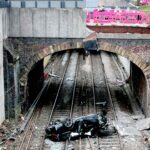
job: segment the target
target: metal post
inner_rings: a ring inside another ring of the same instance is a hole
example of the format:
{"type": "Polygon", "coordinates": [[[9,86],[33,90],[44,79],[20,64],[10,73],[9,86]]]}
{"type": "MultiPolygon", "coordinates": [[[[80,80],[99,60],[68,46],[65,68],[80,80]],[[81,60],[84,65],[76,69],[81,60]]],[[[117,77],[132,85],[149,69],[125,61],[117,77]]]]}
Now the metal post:
{"type": "Polygon", "coordinates": [[[25,8],[25,0],[21,0],[21,8],[25,8]]]}
{"type": "Polygon", "coordinates": [[[48,7],[51,8],[51,0],[49,0],[48,3],[48,7]]]}
{"type": "Polygon", "coordinates": [[[61,8],[65,8],[65,0],[61,0],[61,8]]]}
{"type": "Polygon", "coordinates": [[[37,8],[37,0],[35,0],[35,8],[37,8]]]}
{"type": "Polygon", "coordinates": [[[11,6],[11,1],[9,0],[5,1],[7,2],[7,8],[10,8],[11,6]]]}
{"type": "Polygon", "coordinates": [[[77,8],[78,7],[77,0],[75,0],[75,8],[77,8]]]}

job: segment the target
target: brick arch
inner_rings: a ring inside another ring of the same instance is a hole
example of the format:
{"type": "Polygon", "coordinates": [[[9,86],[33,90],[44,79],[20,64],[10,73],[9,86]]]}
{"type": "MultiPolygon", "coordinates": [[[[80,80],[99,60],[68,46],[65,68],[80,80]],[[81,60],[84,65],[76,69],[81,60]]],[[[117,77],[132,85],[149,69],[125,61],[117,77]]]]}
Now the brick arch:
{"type": "MultiPolygon", "coordinates": [[[[142,59],[139,55],[135,53],[130,50],[125,49],[124,47],[108,43],[109,42],[98,42],[98,49],[101,50],[109,52],[115,53],[122,56],[126,58],[138,66],[142,71],[145,77],[147,86],[146,88],[147,90],[146,100],[147,102],[146,115],[149,116],[150,116],[150,79],[150,68],[144,59],[142,59]]],[[[42,49],[37,53],[33,56],[31,58],[28,64],[26,64],[26,66],[25,70],[24,75],[21,79],[20,82],[22,85],[26,85],[27,81],[27,78],[28,74],[32,68],[32,66],[40,60],[47,56],[52,54],[58,52],[66,50],[78,49],[82,49],[83,47],[83,43],[82,41],[80,42],[68,42],[57,44],[51,45],[47,47],[42,49]]]]}
{"type": "Polygon", "coordinates": [[[130,50],[128,50],[124,48],[121,46],[114,45],[107,42],[99,42],[98,45],[98,49],[101,50],[109,52],[115,53],[122,56],[126,58],[133,63],[139,67],[143,73],[147,81],[148,87],[149,89],[150,85],[150,67],[145,60],[138,55],[139,54],[134,53],[130,50]]]}
{"type": "Polygon", "coordinates": [[[42,49],[37,53],[30,57],[28,64],[26,64],[26,68],[24,68],[24,75],[21,77],[20,82],[21,85],[26,85],[27,81],[27,78],[28,74],[32,68],[34,64],[35,64],[42,59],[43,59],[47,56],[55,53],[67,50],[79,49],[83,48],[83,42],[76,42],[70,41],[72,42],[66,42],[58,44],[49,45],[48,47],[42,49]]]}
{"type": "Polygon", "coordinates": [[[101,50],[109,52],[115,53],[122,56],[126,58],[140,68],[143,73],[145,77],[146,83],[146,105],[145,112],[144,110],[146,116],[150,116],[150,67],[146,62],[145,60],[141,58],[138,54],[134,53],[130,50],[128,50],[124,48],[121,46],[114,45],[107,42],[99,42],[98,45],[98,49],[101,50]]]}
{"type": "MultiPolygon", "coordinates": [[[[28,64],[26,64],[26,66],[24,74],[20,81],[23,83],[25,83],[27,79],[27,76],[31,69],[33,65],[39,61],[40,60],[44,58],[49,55],[53,54],[57,52],[68,50],[76,49],[80,49],[83,48],[83,42],[75,42],[71,41],[73,42],[66,42],[58,44],[54,44],[42,49],[37,53],[33,56],[31,56],[31,57],[28,64]]],[[[126,58],[138,66],[142,71],[146,78],[148,83],[148,87],[150,87],[150,68],[144,59],[143,59],[138,55],[137,54],[130,51],[126,49],[121,46],[114,45],[107,42],[98,42],[98,49],[101,50],[110,52],[115,53],[122,56],[126,58]]]]}

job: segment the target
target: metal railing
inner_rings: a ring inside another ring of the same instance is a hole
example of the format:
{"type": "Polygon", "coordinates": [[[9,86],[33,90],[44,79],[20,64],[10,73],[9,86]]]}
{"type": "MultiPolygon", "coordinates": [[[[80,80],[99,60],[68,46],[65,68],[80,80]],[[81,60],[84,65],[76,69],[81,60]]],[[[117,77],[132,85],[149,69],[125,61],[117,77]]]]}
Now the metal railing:
{"type": "Polygon", "coordinates": [[[0,2],[0,8],[9,8],[13,7],[22,8],[79,8],[77,7],[81,8],[85,8],[86,4],[85,6],[85,0],[11,0],[3,1],[5,0],[1,1],[0,2]]]}
{"type": "Polygon", "coordinates": [[[8,1],[0,1],[0,8],[9,8],[10,6],[10,2],[8,1]]]}

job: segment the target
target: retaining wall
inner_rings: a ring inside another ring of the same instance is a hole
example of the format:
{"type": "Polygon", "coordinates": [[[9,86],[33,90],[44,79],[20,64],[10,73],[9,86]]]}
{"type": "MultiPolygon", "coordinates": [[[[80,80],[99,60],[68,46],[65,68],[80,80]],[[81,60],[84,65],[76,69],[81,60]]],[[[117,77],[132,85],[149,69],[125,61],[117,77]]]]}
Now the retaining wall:
{"type": "Polygon", "coordinates": [[[8,13],[7,9],[0,9],[0,124],[4,121],[5,117],[5,110],[4,105],[5,107],[4,98],[4,80],[3,65],[3,39],[7,38],[8,36],[8,13]]]}

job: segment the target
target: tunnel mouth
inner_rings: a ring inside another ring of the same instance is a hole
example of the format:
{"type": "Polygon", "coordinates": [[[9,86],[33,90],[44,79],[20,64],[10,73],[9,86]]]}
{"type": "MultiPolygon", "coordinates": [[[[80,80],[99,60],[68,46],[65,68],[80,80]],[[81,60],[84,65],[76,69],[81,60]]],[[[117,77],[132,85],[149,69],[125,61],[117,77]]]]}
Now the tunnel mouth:
{"type": "MultiPolygon", "coordinates": [[[[122,122],[132,128],[132,124],[130,122],[133,118],[140,119],[145,117],[139,105],[136,100],[130,99],[132,98],[128,96],[132,93],[131,87],[132,83],[131,82],[132,77],[126,76],[123,78],[120,72],[123,72],[125,68],[123,67],[116,54],[103,51],[97,52],[89,52],[87,56],[82,48],[81,50],[72,50],[64,51],[60,53],[56,53],[51,56],[48,61],[48,65],[43,65],[44,60],[39,61],[32,69],[28,76],[28,87],[27,89],[29,94],[28,105],[28,109],[34,103],[33,99],[35,99],[42,89],[44,89],[35,108],[34,115],[35,115],[37,128],[43,132],[39,132],[39,130],[33,129],[35,135],[38,135],[38,137],[43,137],[41,141],[38,142],[40,147],[42,141],[45,146],[48,141],[51,143],[52,149],[56,149],[58,142],[63,148],[65,141],[69,139],[58,138],[54,140],[53,138],[60,137],[66,133],[59,133],[64,131],[63,129],[57,133],[50,139],[51,135],[47,135],[47,128],[52,125],[59,127],[59,122],[62,126],[66,119],[77,120],[91,115],[95,115],[105,113],[104,115],[107,121],[107,126],[105,129],[110,134],[106,134],[103,137],[100,132],[101,141],[99,146],[102,148],[112,147],[112,142],[114,147],[120,147],[119,132],[112,132],[112,131],[118,122],[122,122]],[[109,141],[105,142],[107,138],[109,141]],[[136,110],[138,110],[138,115],[136,111],[136,110]],[[39,86],[39,89],[36,87],[39,86]]],[[[88,140],[88,136],[83,136],[81,139],[82,142],[88,140]]],[[[32,140],[30,145],[34,146],[38,143],[32,140]]],[[[94,136],[90,140],[94,142],[95,138],[98,138],[94,136]]],[[[70,127],[68,133],[73,130],[70,127]]],[[[37,136],[33,137],[38,140],[37,136]]],[[[99,125],[98,129],[101,127],[99,125]]],[[[100,130],[104,130],[103,128],[100,130]]]]}
{"type": "MultiPolygon", "coordinates": [[[[65,58],[66,60],[62,60],[63,58],[62,57],[71,57],[68,55],[72,55],[72,53],[78,53],[78,54],[81,60],[82,58],[84,62],[84,64],[79,65],[79,68],[83,67],[82,70],[86,74],[84,78],[86,80],[87,76],[90,76],[90,71],[88,70],[90,65],[86,62],[88,57],[93,57],[93,59],[96,57],[102,57],[98,55],[102,54],[101,53],[96,51],[93,51],[86,55],[84,49],[79,50],[65,51],[58,53],[53,54],[50,60],[51,66],[47,65],[45,69],[43,66],[43,60],[39,61],[38,63],[34,65],[32,69],[28,75],[28,101],[26,104],[28,108],[32,105],[38,94],[44,85],[45,82],[48,82],[49,78],[52,80],[49,86],[45,88],[44,92],[43,93],[40,98],[40,103],[45,104],[47,104],[55,99],[53,95],[57,92],[58,89],[57,89],[60,83],[58,81],[60,76],[57,77],[57,73],[54,72],[55,68],[57,68],[57,72],[60,70],[59,65],[60,65],[61,68],[62,62],[68,60],[65,58]],[[44,73],[48,73],[55,76],[51,76],[44,78],[44,73]],[[57,58],[61,62],[57,63],[55,62],[57,58]],[[69,56],[64,56],[67,55],[69,56]]],[[[117,100],[119,106],[121,110],[126,111],[129,113],[133,113],[133,110],[131,104],[131,100],[129,100],[128,94],[125,89],[126,88],[120,88],[116,89],[114,88],[115,84],[121,87],[126,82],[130,83],[128,88],[132,88],[130,89],[133,90],[134,83],[132,83],[132,79],[128,78],[124,78],[124,82],[121,78],[115,71],[116,71],[118,66],[115,66],[115,64],[111,64],[115,69],[114,73],[116,77],[116,84],[113,78],[111,82],[110,80],[110,87],[115,89],[114,94],[117,100]],[[118,81],[123,83],[119,85],[118,81]],[[129,80],[131,81],[126,81],[129,80]]],[[[109,97],[104,94],[105,92],[106,85],[105,85],[104,81],[98,80],[98,75],[97,71],[99,67],[95,68],[95,64],[90,64],[94,66],[90,68],[92,72],[94,67],[93,77],[94,75],[97,77],[95,77],[97,81],[93,86],[97,92],[95,96],[96,99],[100,101],[96,103],[96,105],[100,105],[101,109],[105,109],[107,110],[110,104],[105,105],[103,108],[101,103],[106,102],[106,104],[109,97]],[[98,88],[100,85],[100,89],[98,88]]],[[[64,81],[67,82],[63,84],[64,88],[60,93],[61,97],[62,97],[60,101],[63,101],[63,99],[68,99],[69,103],[72,100],[66,96],[70,94],[74,91],[72,90],[75,83],[74,79],[71,79],[74,81],[71,81],[70,76],[64,81]]],[[[92,95],[92,91],[87,94],[88,89],[92,87],[91,83],[89,86],[89,81],[83,81],[85,80],[81,78],[81,81],[76,81],[76,84],[80,85],[77,87],[80,89],[81,97],[83,98],[83,102],[79,102],[78,106],[81,103],[86,103],[86,99],[85,101],[87,95],[92,95]],[[84,83],[84,88],[83,86],[84,83]]],[[[111,58],[111,61],[115,61],[113,60],[118,58],[117,57],[114,53],[105,52],[101,52],[105,53],[111,57],[114,57],[114,58],[111,58]]],[[[138,95],[139,96],[136,100],[140,106],[142,110],[145,113],[143,109],[147,106],[141,107],[142,103],[140,102],[142,98],[138,95]]],[[[67,104],[64,104],[68,102],[64,102],[64,103],[59,104],[62,108],[64,107],[65,108],[67,104]]],[[[100,68],[102,72],[104,72],[103,67],[103,61],[100,68]]],[[[131,65],[135,67],[135,70],[140,71],[132,62],[131,65]]],[[[74,72],[73,78],[76,78],[77,74],[74,72]]],[[[134,95],[136,91],[132,91],[134,95]]],[[[75,65],[78,65],[77,61],[75,65]]],[[[91,60],[89,61],[94,61],[90,58],[91,60]]],[[[124,69],[123,65],[121,67],[124,69]]],[[[144,102],[143,106],[146,103],[144,102]]],[[[75,66],[74,69],[76,68],[75,66]]]]}

